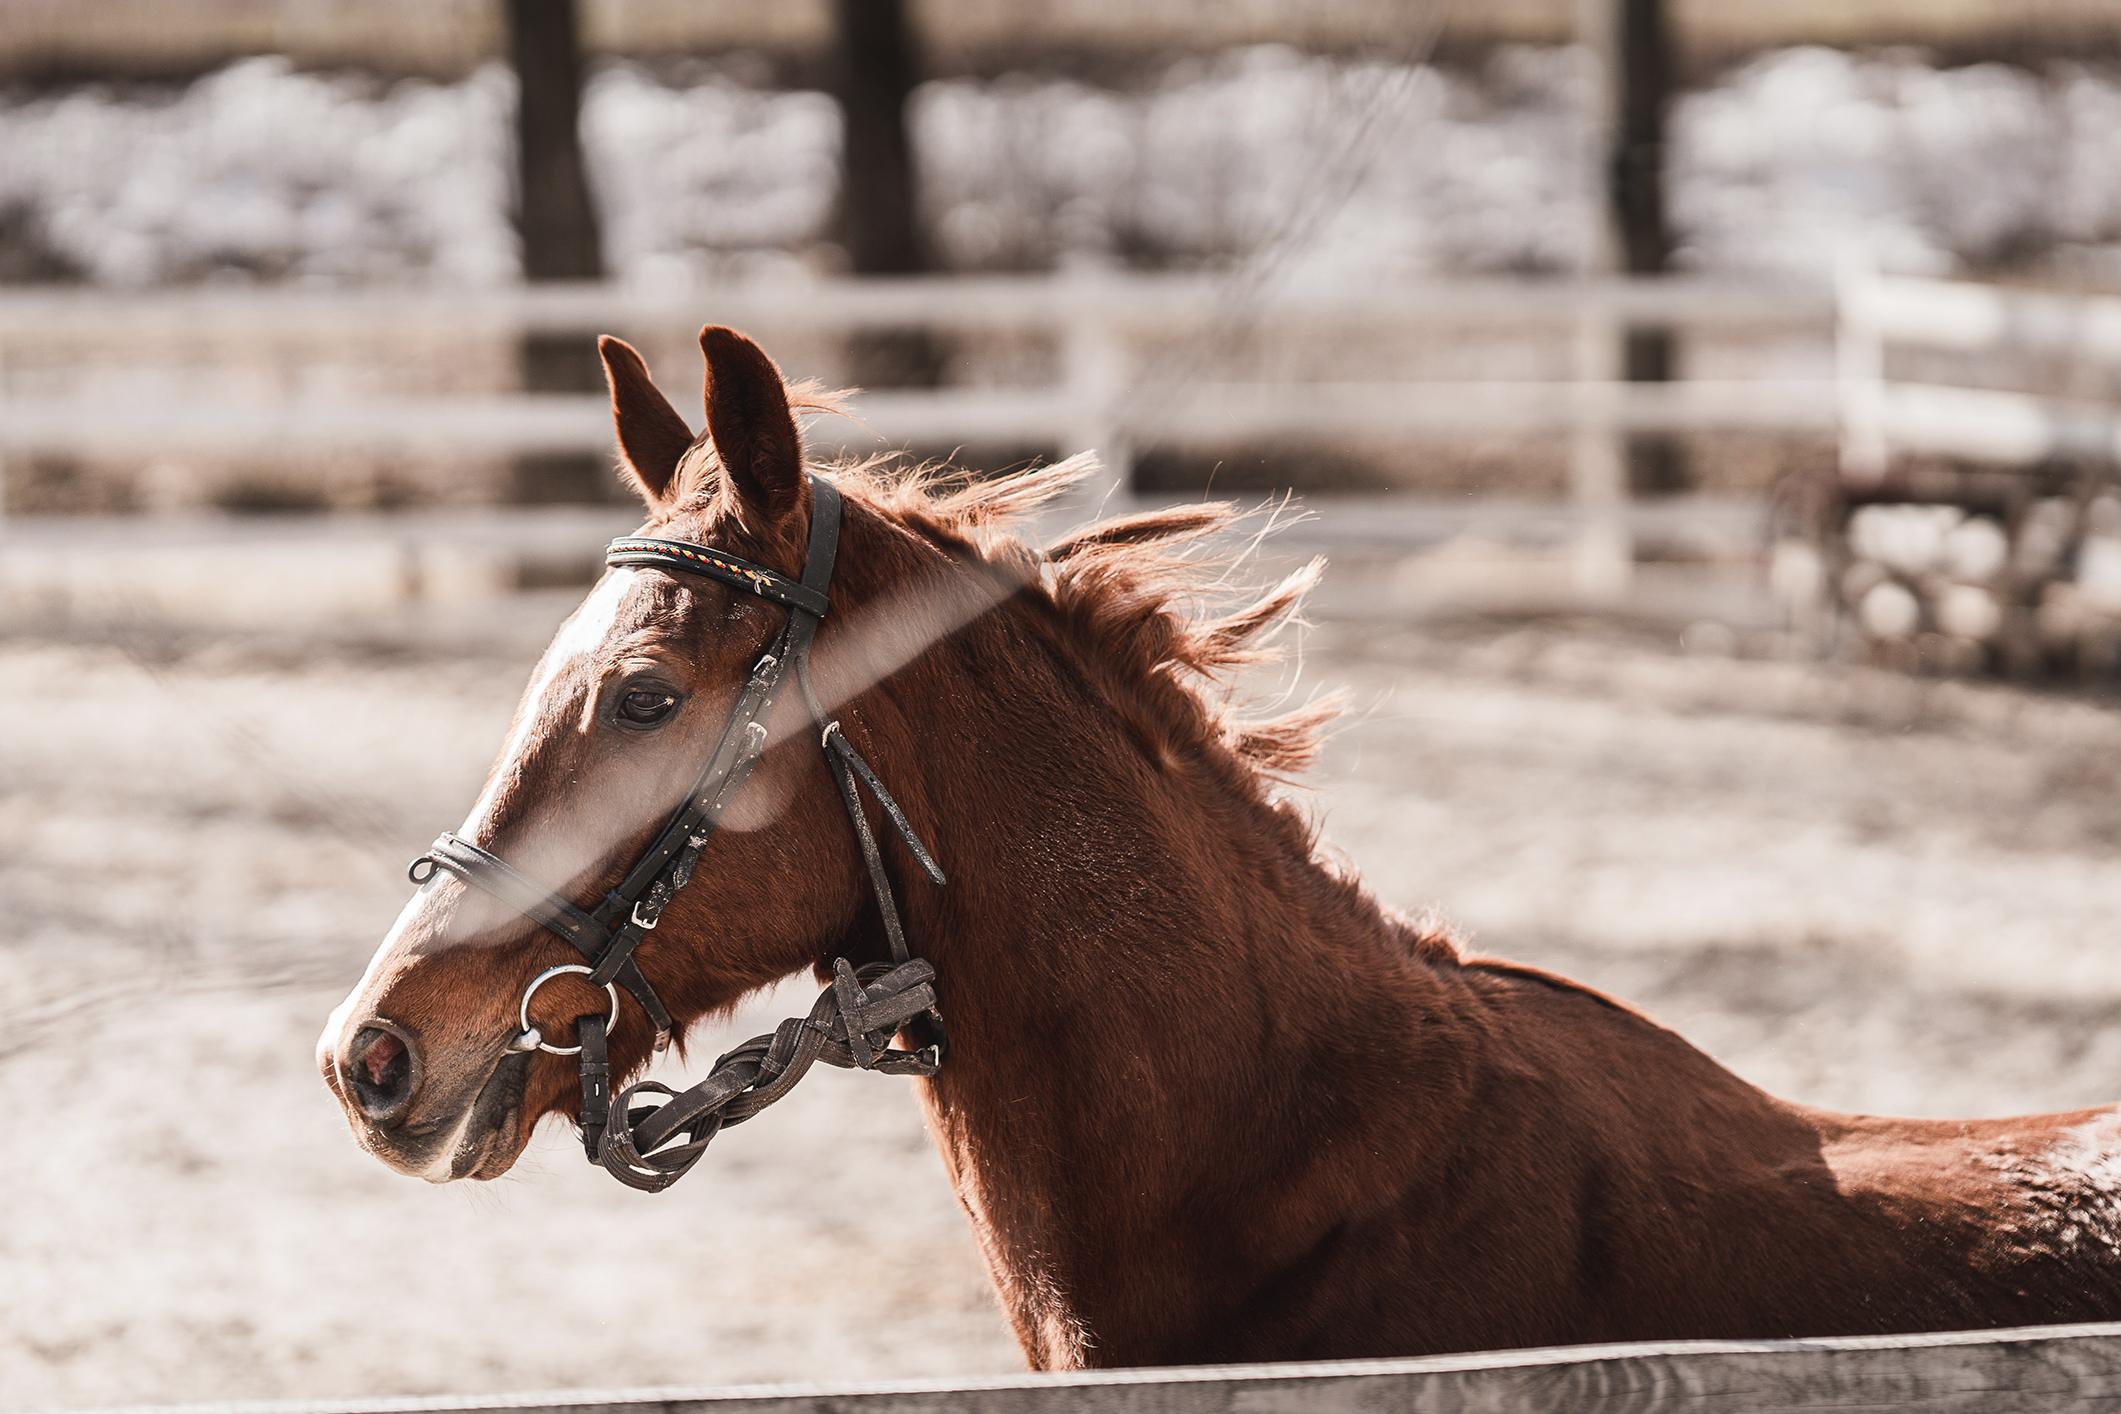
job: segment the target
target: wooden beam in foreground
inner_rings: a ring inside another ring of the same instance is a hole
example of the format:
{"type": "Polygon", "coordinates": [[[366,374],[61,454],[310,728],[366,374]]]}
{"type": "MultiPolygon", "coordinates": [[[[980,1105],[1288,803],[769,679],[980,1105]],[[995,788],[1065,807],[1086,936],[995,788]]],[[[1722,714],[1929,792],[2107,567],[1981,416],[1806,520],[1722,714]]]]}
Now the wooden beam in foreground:
{"type": "Polygon", "coordinates": [[[647,1414],[1167,1414],[1598,1414],[1623,1410],[1638,1414],[1765,1414],[1769,1411],[1921,1411],[1925,1414],[2010,1414],[2121,1409],[2121,1323],[1989,1331],[1783,1341],[1683,1342],[1571,1347],[1411,1359],[1131,1370],[829,1386],[565,1391],[531,1395],[187,1406],[182,1414],[647,1414]]]}

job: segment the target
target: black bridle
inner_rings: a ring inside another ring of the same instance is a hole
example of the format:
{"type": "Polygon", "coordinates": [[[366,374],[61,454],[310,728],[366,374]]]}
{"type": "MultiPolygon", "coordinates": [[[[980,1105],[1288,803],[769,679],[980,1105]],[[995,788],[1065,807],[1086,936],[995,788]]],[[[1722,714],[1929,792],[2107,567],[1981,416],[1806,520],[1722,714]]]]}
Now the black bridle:
{"type": "Polygon", "coordinates": [[[546,970],[523,993],[514,1050],[579,1056],[582,1132],[588,1157],[631,1186],[658,1192],[691,1168],[715,1133],[779,1099],[816,1061],[895,1074],[932,1075],[947,1046],[928,963],[911,956],[879,847],[857,789],[866,787],[923,872],[939,886],[945,877],[890,794],[827,713],[811,681],[809,649],[826,611],[841,521],[841,495],[829,480],[810,474],[813,503],[805,567],[800,581],[702,544],[629,536],[610,543],[606,565],[647,567],[716,579],[785,606],[788,616],[779,634],[752,667],[720,738],[687,796],[661,832],[603,900],[588,910],[553,892],[484,849],[446,832],[408,870],[413,883],[425,884],[439,869],[489,893],[564,940],[586,961],[546,970]],[[675,1022],[631,956],[691,877],[703,848],[767,745],[770,715],[791,675],[803,693],[876,893],[892,961],[855,968],[844,958],[834,960],[834,978],[808,1017],[788,1021],[720,1058],[707,1078],[681,1094],[653,1081],[637,1084],[612,1101],[609,1091],[608,1030],[617,1015],[616,985],[627,988],[656,1028],[655,1051],[667,1048],[675,1022]],[[576,1019],[577,1046],[552,1046],[528,1020],[529,999],[544,982],[561,973],[580,973],[610,996],[610,1016],[589,1013],[576,1019]],[[917,1050],[895,1049],[890,1043],[902,1028],[919,1033],[917,1050]],[[665,1097],[661,1104],[630,1110],[630,1100],[643,1093],[665,1097]]]}

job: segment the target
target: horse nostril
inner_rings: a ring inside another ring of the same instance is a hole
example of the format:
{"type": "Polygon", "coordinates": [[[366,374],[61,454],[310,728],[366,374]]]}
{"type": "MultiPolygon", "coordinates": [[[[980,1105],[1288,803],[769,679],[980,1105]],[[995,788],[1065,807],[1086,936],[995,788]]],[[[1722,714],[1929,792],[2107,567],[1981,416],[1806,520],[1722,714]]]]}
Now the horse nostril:
{"type": "Polygon", "coordinates": [[[371,1026],[358,1031],[350,1048],[347,1062],[341,1071],[366,1117],[373,1122],[387,1123],[399,1117],[406,1108],[417,1085],[417,1057],[409,1040],[400,1034],[371,1026]]]}

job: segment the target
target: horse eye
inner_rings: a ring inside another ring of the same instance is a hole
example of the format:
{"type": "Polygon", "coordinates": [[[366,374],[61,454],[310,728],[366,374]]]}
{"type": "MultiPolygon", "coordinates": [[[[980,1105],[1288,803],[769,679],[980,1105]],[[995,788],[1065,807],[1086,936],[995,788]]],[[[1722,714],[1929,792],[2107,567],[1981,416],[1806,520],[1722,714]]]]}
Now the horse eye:
{"type": "Polygon", "coordinates": [[[658,725],[668,717],[677,705],[678,698],[673,694],[659,689],[637,689],[625,693],[618,704],[617,715],[620,720],[631,725],[642,726],[658,725]]]}

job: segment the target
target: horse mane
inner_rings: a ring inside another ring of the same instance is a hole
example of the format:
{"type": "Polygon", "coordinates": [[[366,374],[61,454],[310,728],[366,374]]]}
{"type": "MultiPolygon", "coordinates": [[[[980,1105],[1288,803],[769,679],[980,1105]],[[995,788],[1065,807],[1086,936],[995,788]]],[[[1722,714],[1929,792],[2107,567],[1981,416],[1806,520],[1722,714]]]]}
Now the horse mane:
{"type": "Polygon", "coordinates": [[[1275,630],[1301,624],[1302,599],[1320,578],[1326,561],[1316,557],[1263,590],[1245,585],[1234,575],[1273,524],[1269,521],[1232,549],[1234,534],[1259,515],[1226,502],[1194,503],[1091,523],[1042,551],[1019,534],[1027,519],[1093,474],[1098,462],[1087,453],[1050,465],[993,477],[881,456],[828,468],[844,492],[993,575],[1003,594],[1031,586],[1043,589],[1086,667],[1100,674],[1100,687],[1153,757],[1169,764],[1195,755],[1221,759],[1238,782],[1289,832],[1290,843],[1325,868],[1337,888],[1362,898],[1410,958],[1429,966],[1458,967],[1466,943],[1437,912],[1410,918],[1378,903],[1344,859],[1320,852],[1315,820],[1275,789],[1310,769],[1345,704],[1345,693],[1324,694],[1292,710],[1264,717],[1248,716],[1232,679],[1239,668],[1279,660],[1275,630]]]}
{"type": "Polygon", "coordinates": [[[1195,503],[1112,518],[1082,528],[1042,551],[1015,532],[1024,520],[1096,471],[1094,453],[997,477],[977,477],[955,469],[874,459],[832,469],[839,484],[910,527],[977,560],[1006,584],[1042,587],[1069,634],[1115,690],[1110,697],[1154,756],[1169,762],[1204,747],[1220,747],[1249,775],[1262,794],[1311,768],[1344,699],[1335,693],[1265,719],[1246,716],[1232,680],[1238,668],[1280,660],[1283,651],[1270,641],[1277,630],[1300,622],[1301,602],[1321,576],[1325,561],[1317,557],[1260,592],[1232,582],[1232,573],[1258,543],[1259,534],[1234,551],[1209,543],[1239,529],[1252,515],[1227,502],[1195,503]]]}

